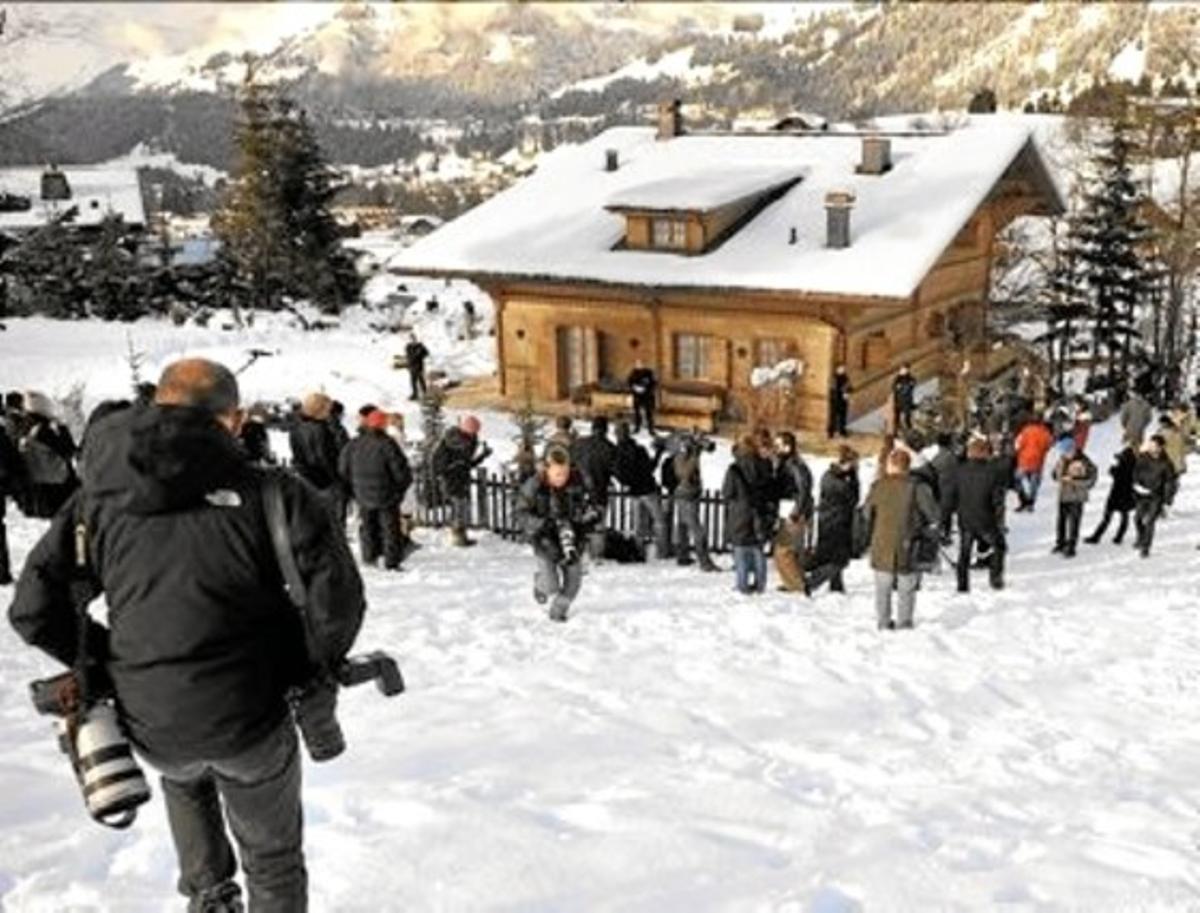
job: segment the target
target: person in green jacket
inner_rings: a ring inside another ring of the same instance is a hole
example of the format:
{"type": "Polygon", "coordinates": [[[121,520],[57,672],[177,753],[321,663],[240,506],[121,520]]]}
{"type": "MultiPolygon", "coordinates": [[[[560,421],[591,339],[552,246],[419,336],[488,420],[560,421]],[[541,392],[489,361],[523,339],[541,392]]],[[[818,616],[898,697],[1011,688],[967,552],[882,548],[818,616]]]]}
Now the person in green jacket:
{"type": "Polygon", "coordinates": [[[870,561],[875,577],[877,623],[880,630],[912,629],[916,595],[921,575],[914,554],[917,541],[923,535],[938,537],[939,511],[930,489],[910,476],[911,455],[903,448],[892,451],[887,460],[885,475],[874,483],[865,503],[870,537],[870,561]],[[899,593],[897,613],[893,620],[892,591],[899,593]]]}

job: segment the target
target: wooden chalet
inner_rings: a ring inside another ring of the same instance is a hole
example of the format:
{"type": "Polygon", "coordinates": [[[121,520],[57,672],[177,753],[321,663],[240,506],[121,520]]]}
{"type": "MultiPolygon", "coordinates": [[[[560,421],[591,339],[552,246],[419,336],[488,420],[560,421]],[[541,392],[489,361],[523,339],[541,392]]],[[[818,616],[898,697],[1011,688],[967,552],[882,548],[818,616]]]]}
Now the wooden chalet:
{"type": "Polygon", "coordinates": [[[852,418],[886,403],[897,367],[908,362],[919,380],[990,370],[985,324],[993,246],[997,232],[1017,215],[1062,213],[1065,201],[1028,126],[1015,118],[981,116],[948,130],[912,130],[900,119],[868,132],[832,125],[818,131],[782,125],[767,132],[685,133],[676,103],[662,106],[658,128],[613,128],[581,146],[559,148],[542,160],[536,173],[413,245],[392,262],[411,274],[470,278],[496,300],[500,392],[510,401],[589,403],[598,410],[623,403],[622,382],[639,359],[657,371],[663,391],[660,413],[667,424],[705,425],[720,417],[742,422],[754,414],[755,370],[794,360],[801,367],[794,388],[793,424],[813,431],[826,425],[828,389],[836,364],[846,364],[853,388],[852,418]]]}

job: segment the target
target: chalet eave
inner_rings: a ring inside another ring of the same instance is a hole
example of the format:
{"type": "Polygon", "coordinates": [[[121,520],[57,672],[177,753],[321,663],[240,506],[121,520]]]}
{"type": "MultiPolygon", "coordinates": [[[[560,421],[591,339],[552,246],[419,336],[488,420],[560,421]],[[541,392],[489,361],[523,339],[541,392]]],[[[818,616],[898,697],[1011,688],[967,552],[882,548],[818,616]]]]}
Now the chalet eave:
{"type": "Polygon", "coordinates": [[[583,291],[590,289],[604,290],[611,295],[615,290],[647,298],[659,293],[706,294],[722,294],[759,297],[776,300],[806,300],[826,302],[836,301],[851,304],[869,303],[899,306],[911,304],[917,288],[902,296],[888,296],[857,293],[853,294],[795,289],[763,288],[709,284],[701,285],[678,283],[636,283],[592,278],[582,279],[535,273],[503,273],[491,271],[411,266],[401,268],[397,271],[400,275],[449,279],[463,279],[484,287],[509,286],[525,284],[538,284],[571,288],[583,291]]]}

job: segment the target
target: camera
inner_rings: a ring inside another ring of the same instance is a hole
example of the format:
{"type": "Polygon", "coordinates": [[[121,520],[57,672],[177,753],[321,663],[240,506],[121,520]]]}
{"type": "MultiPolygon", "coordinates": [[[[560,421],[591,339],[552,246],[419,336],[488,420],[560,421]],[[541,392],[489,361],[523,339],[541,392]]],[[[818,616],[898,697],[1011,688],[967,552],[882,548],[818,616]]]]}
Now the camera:
{"type": "Polygon", "coordinates": [[[338,687],[352,687],[374,681],[380,693],[389,698],[404,693],[405,685],[399,666],[393,658],[383,651],[373,651],[367,654],[350,657],[340,664],[332,677],[320,677],[301,688],[292,689],[287,696],[294,720],[313,762],[322,762],[338,757],[346,750],[345,738],[336,714],[338,687]]]}
{"type": "Polygon", "coordinates": [[[561,555],[561,564],[568,565],[575,563],[579,557],[578,547],[574,529],[570,521],[561,521],[558,525],[558,532],[561,555]]]}
{"type": "Polygon", "coordinates": [[[57,717],[59,747],[68,757],[82,792],[85,806],[93,819],[103,825],[116,829],[128,828],[135,821],[138,808],[150,800],[150,789],[120,724],[116,709],[107,699],[82,706],[79,680],[73,670],[51,678],[34,681],[29,685],[32,702],[38,714],[57,717]]]}

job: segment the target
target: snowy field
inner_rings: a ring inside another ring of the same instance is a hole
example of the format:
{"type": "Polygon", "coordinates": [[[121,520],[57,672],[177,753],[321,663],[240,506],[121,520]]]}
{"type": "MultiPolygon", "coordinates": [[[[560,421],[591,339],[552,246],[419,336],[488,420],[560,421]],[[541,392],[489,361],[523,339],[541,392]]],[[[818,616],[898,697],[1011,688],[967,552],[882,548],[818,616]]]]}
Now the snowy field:
{"type": "MultiPolygon", "coordinates": [[[[391,702],[364,688],[344,695],[342,719],[351,749],[333,764],[306,766],[307,845],[314,911],[738,911],[833,913],[872,911],[1200,911],[1200,628],[1196,623],[1200,490],[1190,477],[1149,561],[1127,546],[1085,546],[1074,562],[1051,556],[1054,485],[1048,482],[1036,515],[1013,514],[1007,591],[957,596],[949,574],[929,578],[919,598],[916,631],[881,635],[874,628],[870,574],[860,561],[848,572],[848,595],[737,597],[729,574],[707,576],[671,564],[592,568],[569,624],[553,625],[533,603],[528,550],[488,538],[470,551],[452,551],[433,533],[398,576],[367,570],[371,610],[358,646],[389,649],[401,660],[411,691],[391,702]]],[[[130,832],[110,833],[88,823],[49,724],[29,707],[25,682],[56,670],[50,661],[23,646],[5,624],[0,631],[0,907],[22,913],[178,911],[173,854],[159,797],[130,832]]],[[[235,356],[250,345],[269,344],[283,351],[242,376],[251,399],[324,384],[353,406],[368,396],[403,403],[405,377],[390,370],[391,345],[347,329],[318,337],[273,330],[229,344],[224,333],[137,324],[133,333],[154,369],[181,353],[235,356]]],[[[83,382],[90,398],[126,392],[125,328],[13,321],[0,337],[0,389],[25,385],[61,393],[83,382]]],[[[10,525],[18,568],[45,524],[17,517],[10,525]]],[[[1109,425],[1094,430],[1094,457],[1104,467],[1117,435],[1109,425]]],[[[1103,500],[1105,480],[1084,517],[1089,532],[1103,500]]],[[[507,420],[492,415],[484,430],[508,435],[507,420]]]]}

